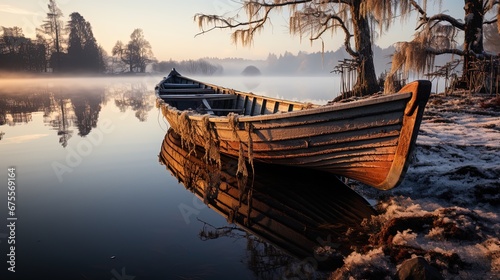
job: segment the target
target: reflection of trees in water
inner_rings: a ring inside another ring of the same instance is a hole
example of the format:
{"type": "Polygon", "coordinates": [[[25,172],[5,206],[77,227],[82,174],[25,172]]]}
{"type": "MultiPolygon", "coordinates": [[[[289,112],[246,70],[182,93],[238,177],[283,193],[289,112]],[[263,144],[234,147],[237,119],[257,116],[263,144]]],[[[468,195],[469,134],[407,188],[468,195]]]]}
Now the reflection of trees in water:
{"type": "Polygon", "coordinates": [[[301,261],[289,255],[282,250],[236,226],[230,226],[216,227],[210,224],[200,220],[204,225],[199,234],[200,239],[204,241],[216,239],[223,237],[237,239],[246,239],[246,252],[245,261],[247,266],[255,275],[259,279],[310,279],[325,278],[327,274],[317,271],[308,261],[301,261]]]}
{"type": "Polygon", "coordinates": [[[0,125],[13,125],[32,121],[32,112],[43,112],[43,122],[56,131],[62,146],[66,147],[75,127],[78,128],[78,136],[87,136],[97,125],[100,111],[107,98],[114,98],[116,106],[123,112],[130,108],[140,121],[146,121],[148,112],[153,108],[155,96],[145,81],[131,82],[119,82],[108,85],[96,85],[85,80],[84,82],[69,79],[63,83],[52,85],[44,81],[38,81],[34,83],[24,83],[0,88],[0,125]]]}
{"type": "Polygon", "coordinates": [[[67,147],[68,141],[72,136],[73,132],[71,128],[76,126],[79,136],[87,136],[97,125],[99,114],[104,97],[104,88],[93,87],[84,89],[76,87],[74,89],[70,88],[60,88],[53,90],[57,93],[50,93],[50,100],[51,102],[49,107],[45,109],[44,122],[49,124],[53,129],[57,130],[57,134],[60,136],[59,141],[63,147],[67,147]]]}
{"type": "Polygon", "coordinates": [[[67,147],[68,141],[72,136],[73,131],[69,129],[73,124],[76,118],[75,117],[70,99],[60,97],[56,97],[51,92],[50,97],[50,106],[45,109],[44,118],[44,122],[48,124],[55,130],[57,130],[57,134],[59,137],[59,142],[63,147],[67,147]]]}
{"type": "Polygon", "coordinates": [[[1,99],[0,97],[0,125],[5,125],[7,122],[7,115],[8,111],[7,104],[7,98],[4,98],[3,95],[1,99]]]}
{"type": "Polygon", "coordinates": [[[73,105],[73,109],[76,117],[76,124],[79,132],[78,135],[81,136],[85,136],[89,134],[93,127],[94,129],[97,125],[99,114],[104,97],[104,89],[100,88],[99,89],[95,89],[95,91],[90,93],[86,91],[84,91],[72,94],[70,98],[73,105]]]}
{"type": "Polygon", "coordinates": [[[99,114],[107,99],[114,98],[116,106],[123,112],[130,108],[140,121],[146,121],[148,112],[153,108],[155,96],[145,81],[129,82],[118,81],[110,83],[107,79],[105,84],[92,83],[86,80],[70,79],[51,85],[49,81],[42,80],[31,83],[24,83],[8,85],[0,89],[0,125],[32,122],[32,112],[43,112],[44,123],[56,130],[59,137],[59,141],[63,147],[66,147],[75,127],[78,128],[78,136],[86,136],[97,126],[99,114]]]}
{"type": "MultiPolygon", "coordinates": [[[[50,103],[46,95],[34,92],[29,95],[19,95],[9,91],[6,88],[0,91],[1,98],[0,99],[0,126],[7,124],[11,126],[21,123],[27,123],[32,121],[32,112],[41,111],[50,103]]],[[[0,140],[2,140],[5,133],[0,130],[0,140]]]]}
{"type": "Polygon", "coordinates": [[[254,273],[258,279],[317,279],[326,278],[326,274],[316,270],[316,269],[310,262],[302,261],[290,256],[274,246],[250,234],[247,239],[247,256],[247,265],[254,273]]]}
{"type": "Polygon", "coordinates": [[[11,92],[5,92],[7,93],[0,92],[0,95],[4,95],[0,99],[0,125],[15,125],[18,123],[27,123],[32,121],[32,112],[42,111],[45,107],[51,104],[47,95],[40,92],[32,92],[28,95],[22,95],[14,94],[11,92]]]}
{"type": "Polygon", "coordinates": [[[153,108],[153,102],[151,98],[155,98],[151,91],[145,83],[139,82],[137,83],[121,83],[118,85],[114,86],[109,89],[109,92],[115,96],[115,105],[119,108],[120,112],[125,112],[129,108],[135,112],[135,116],[142,122],[147,120],[147,115],[149,111],[153,108]]]}

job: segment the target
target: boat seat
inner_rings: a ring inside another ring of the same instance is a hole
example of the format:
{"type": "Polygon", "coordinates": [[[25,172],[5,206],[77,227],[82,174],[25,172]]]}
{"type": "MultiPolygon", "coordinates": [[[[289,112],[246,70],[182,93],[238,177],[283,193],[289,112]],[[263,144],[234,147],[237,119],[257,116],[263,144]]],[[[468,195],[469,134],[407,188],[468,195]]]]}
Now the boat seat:
{"type": "Polygon", "coordinates": [[[228,112],[228,113],[232,112],[240,114],[242,114],[244,113],[244,109],[240,109],[236,108],[233,109],[229,108],[230,109],[222,108],[209,108],[211,109],[205,108],[201,108],[196,110],[200,112],[205,112],[210,114],[214,114],[214,112],[228,112]]]}
{"type": "Polygon", "coordinates": [[[162,84],[163,88],[168,89],[182,89],[195,88],[199,88],[202,87],[198,84],[186,84],[168,83],[164,83],[162,84]]]}
{"type": "Polygon", "coordinates": [[[191,94],[163,94],[163,93],[159,95],[162,99],[174,101],[172,100],[200,100],[204,99],[209,100],[230,100],[235,99],[238,97],[236,95],[230,94],[206,94],[198,92],[195,92],[191,94]]]}
{"type": "Polygon", "coordinates": [[[210,114],[215,115],[215,112],[228,112],[243,113],[245,109],[231,108],[212,108],[208,101],[232,100],[236,100],[238,96],[233,94],[204,94],[199,92],[191,94],[160,94],[159,96],[166,101],[199,101],[203,104],[203,108],[196,109],[199,111],[210,114]]]}
{"type": "Polygon", "coordinates": [[[232,108],[212,108],[208,102],[207,99],[202,99],[202,104],[203,104],[205,108],[199,108],[198,110],[202,112],[205,112],[212,115],[216,114],[213,112],[230,112],[243,113],[244,111],[244,109],[232,108]]]}
{"type": "Polygon", "coordinates": [[[215,90],[210,88],[168,88],[161,90],[161,93],[172,94],[179,93],[179,94],[183,93],[190,94],[214,94],[215,92],[215,90]]]}

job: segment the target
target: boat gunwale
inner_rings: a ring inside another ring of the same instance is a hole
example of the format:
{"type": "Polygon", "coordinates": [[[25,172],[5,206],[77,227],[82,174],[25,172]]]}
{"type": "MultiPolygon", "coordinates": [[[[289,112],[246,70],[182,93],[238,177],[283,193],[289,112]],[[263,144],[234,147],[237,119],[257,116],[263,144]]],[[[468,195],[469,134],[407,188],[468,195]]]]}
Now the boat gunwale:
{"type": "MultiPolygon", "coordinates": [[[[233,114],[238,117],[238,121],[242,122],[261,121],[281,119],[325,113],[351,109],[358,107],[374,105],[388,102],[401,100],[412,97],[412,92],[400,92],[389,94],[384,94],[372,95],[360,100],[357,100],[349,102],[336,103],[321,105],[303,102],[292,101],[285,99],[281,99],[269,97],[248,92],[243,92],[236,90],[199,81],[179,75],[178,77],[188,81],[211,87],[215,90],[226,91],[228,93],[218,93],[221,94],[228,94],[248,96],[265,99],[270,101],[279,102],[302,106],[313,106],[313,107],[295,111],[290,111],[284,112],[280,111],[273,113],[252,116],[248,115],[233,114]]],[[[173,109],[172,111],[178,110],[178,114],[185,111],[189,111],[189,118],[196,121],[200,121],[208,115],[210,122],[219,123],[227,122],[229,118],[229,115],[221,116],[217,116],[204,113],[205,114],[199,113],[193,110],[181,110],[173,106],[169,105],[166,101],[161,98],[161,95],[157,89],[156,94],[157,98],[166,106],[173,109]]]]}

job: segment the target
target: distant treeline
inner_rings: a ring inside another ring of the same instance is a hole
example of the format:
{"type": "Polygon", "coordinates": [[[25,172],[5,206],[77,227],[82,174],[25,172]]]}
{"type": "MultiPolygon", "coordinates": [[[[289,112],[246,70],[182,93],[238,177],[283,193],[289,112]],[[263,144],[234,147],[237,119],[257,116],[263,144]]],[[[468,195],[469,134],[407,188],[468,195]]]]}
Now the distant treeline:
{"type": "Polygon", "coordinates": [[[182,73],[207,75],[222,74],[223,72],[223,68],[220,64],[212,63],[202,59],[197,60],[184,60],[180,62],[172,60],[166,61],[156,62],[152,64],[152,69],[154,72],[167,73],[173,68],[177,70],[182,73]]]}
{"type": "Polygon", "coordinates": [[[97,43],[93,35],[91,25],[78,13],[71,13],[70,20],[63,29],[63,24],[58,18],[62,15],[59,10],[49,6],[53,13],[48,13],[48,18],[40,28],[36,39],[25,38],[22,28],[16,27],[1,27],[0,42],[0,70],[30,72],[103,72],[106,70],[105,59],[105,52],[97,43]]]}
{"type": "Polygon", "coordinates": [[[91,25],[83,16],[76,12],[71,13],[67,22],[63,21],[63,13],[58,7],[55,0],[49,0],[48,11],[42,23],[36,30],[36,40],[24,37],[22,27],[0,27],[0,70],[12,72],[50,72],[67,73],[84,72],[88,73],[121,72],[145,72],[147,64],[154,60],[150,44],[144,37],[141,29],[137,28],[133,32],[127,45],[118,40],[112,51],[114,57],[109,57],[103,49],[97,42],[93,34],[91,25]]]}
{"type": "Polygon", "coordinates": [[[26,38],[22,35],[22,31],[18,28],[8,28],[2,27],[3,34],[0,38],[0,70],[37,72],[42,72],[46,70],[47,64],[47,56],[46,58],[47,49],[45,44],[26,38]]]}
{"type": "MultiPolygon", "coordinates": [[[[330,75],[330,72],[343,60],[347,58],[351,58],[342,47],[335,51],[316,52],[310,53],[301,51],[295,54],[286,51],[282,54],[278,54],[270,53],[265,60],[245,60],[238,58],[227,58],[223,59],[215,58],[206,58],[207,61],[214,63],[223,65],[226,73],[240,74],[248,65],[254,65],[266,75],[330,75]]],[[[383,49],[377,46],[373,46],[375,67],[377,72],[382,73],[386,70],[390,69],[391,56],[394,51],[394,47],[389,47],[383,49]]]]}

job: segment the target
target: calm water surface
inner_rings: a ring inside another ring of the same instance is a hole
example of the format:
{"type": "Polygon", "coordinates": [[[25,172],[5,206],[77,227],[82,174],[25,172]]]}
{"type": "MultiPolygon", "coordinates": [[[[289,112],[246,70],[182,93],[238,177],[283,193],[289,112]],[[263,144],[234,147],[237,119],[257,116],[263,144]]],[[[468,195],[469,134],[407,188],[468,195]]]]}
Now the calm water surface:
{"type": "MultiPolygon", "coordinates": [[[[256,251],[267,252],[270,245],[257,237],[249,234],[240,227],[221,233],[221,229],[232,228],[224,216],[212,210],[183,185],[174,174],[158,161],[168,126],[155,105],[154,86],[162,77],[135,77],[104,79],[73,78],[0,81],[0,179],[2,186],[0,193],[0,279],[133,279],[253,279],[265,277],[279,278],[305,263],[304,258],[290,257],[285,250],[276,250],[286,261],[275,267],[265,264],[269,257],[265,254],[258,258],[256,251]],[[8,226],[7,183],[10,168],[15,168],[15,230],[11,232],[8,226]],[[8,242],[13,233],[15,240],[15,273],[7,272],[10,248],[8,242]],[[206,238],[206,232],[218,233],[215,238],[206,238]]],[[[238,89],[274,96],[323,103],[335,97],[337,89],[332,78],[254,78],[244,81],[237,77],[205,77],[200,79],[238,89]]],[[[280,185],[279,181],[269,181],[263,185],[280,185]]]]}

